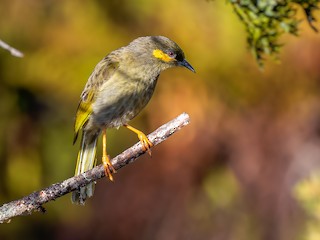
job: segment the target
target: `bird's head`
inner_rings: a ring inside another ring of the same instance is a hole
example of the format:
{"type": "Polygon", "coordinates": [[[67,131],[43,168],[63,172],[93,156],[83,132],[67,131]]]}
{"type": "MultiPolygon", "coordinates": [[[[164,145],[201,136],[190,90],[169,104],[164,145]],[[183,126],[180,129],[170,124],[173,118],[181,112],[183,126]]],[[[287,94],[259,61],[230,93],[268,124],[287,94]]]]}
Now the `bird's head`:
{"type": "Polygon", "coordinates": [[[163,70],[171,67],[180,66],[185,67],[193,72],[195,72],[194,68],[191,66],[185,58],[184,53],[180,47],[174,42],[166,37],[162,36],[149,36],[145,37],[141,37],[135,40],[131,43],[135,48],[136,51],[145,53],[145,54],[141,54],[146,59],[151,62],[160,66],[163,70]],[[144,55],[148,54],[148,56],[144,55]],[[141,51],[140,50],[141,47],[141,51]]]}

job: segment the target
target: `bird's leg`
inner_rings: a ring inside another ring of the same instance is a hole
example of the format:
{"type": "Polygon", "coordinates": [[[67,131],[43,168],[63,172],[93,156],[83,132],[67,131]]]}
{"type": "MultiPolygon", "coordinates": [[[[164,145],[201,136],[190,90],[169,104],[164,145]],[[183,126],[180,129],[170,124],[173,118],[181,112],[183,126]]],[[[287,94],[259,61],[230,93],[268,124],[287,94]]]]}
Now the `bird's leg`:
{"type": "Polygon", "coordinates": [[[143,132],[129,125],[126,124],[123,126],[137,134],[138,137],[143,147],[143,148],[145,152],[146,150],[151,157],[151,152],[150,148],[154,145],[151,142],[143,132]]]}
{"type": "Polygon", "coordinates": [[[106,177],[108,177],[112,182],[113,180],[113,178],[112,173],[116,173],[116,171],[112,165],[110,161],[108,154],[107,156],[106,143],[106,130],[105,128],[103,129],[102,140],[103,149],[102,156],[102,161],[104,166],[105,172],[106,177]]]}

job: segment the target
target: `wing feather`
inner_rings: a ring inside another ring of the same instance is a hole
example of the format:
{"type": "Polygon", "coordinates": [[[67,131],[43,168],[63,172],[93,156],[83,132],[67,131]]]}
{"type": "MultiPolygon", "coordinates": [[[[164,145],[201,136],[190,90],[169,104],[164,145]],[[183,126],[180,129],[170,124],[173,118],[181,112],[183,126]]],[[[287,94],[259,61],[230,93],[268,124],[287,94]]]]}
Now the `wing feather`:
{"type": "Polygon", "coordinates": [[[92,106],[96,98],[97,93],[98,93],[100,88],[104,82],[108,81],[114,73],[119,67],[119,62],[113,61],[112,62],[108,54],[108,56],[98,63],[93,72],[89,78],[87,83],[81,95],[81,98],[77,109],[74,127],[74,138],[73,143],[75,143],[77,139],[79,132],[85,125],[93,111],[92,106]]]}

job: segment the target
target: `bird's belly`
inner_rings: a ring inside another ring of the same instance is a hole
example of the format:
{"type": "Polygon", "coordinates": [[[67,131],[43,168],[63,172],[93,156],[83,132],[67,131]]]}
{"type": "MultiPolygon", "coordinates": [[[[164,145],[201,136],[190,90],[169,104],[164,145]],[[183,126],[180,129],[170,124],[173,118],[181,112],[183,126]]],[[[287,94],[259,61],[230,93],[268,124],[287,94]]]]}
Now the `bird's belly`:
{"type": "Polygon", "coordinates": [[[100,97],[93,106],[93,112],[88,121],[96,127],[101,128],[105,127],[110,128],[119,127],[126,124],[138,114],[146,105],[149,101],[153,93],[154,88],[149,88],[145,89],[133,91],[112,92],[108,91],[108,95],[100,94],[100,96],[106,96],[104,97],[100,97]]]}

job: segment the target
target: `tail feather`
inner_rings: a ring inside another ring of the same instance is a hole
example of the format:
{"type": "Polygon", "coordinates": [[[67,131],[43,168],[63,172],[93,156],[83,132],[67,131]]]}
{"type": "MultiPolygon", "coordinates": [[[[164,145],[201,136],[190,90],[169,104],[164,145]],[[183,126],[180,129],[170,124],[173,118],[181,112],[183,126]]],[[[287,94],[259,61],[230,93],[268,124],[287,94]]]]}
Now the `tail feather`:
{"type": "MultiPolygon", "coordinates": [[[[93,135],[86,131],[83,131],[80,148],[78,155],[76,168],[75,172],[75,176],[76,176],[85,172],[93,168],[96,164],[96,157],[97,139],[98,139],[97,135],[93,135]]],[[[94,190],[94,186],[95,184],[93,182],[81,188],[77,190],[75,190],[72,194],[72,203],[81,204],[79,205],[84,205],[86,199],[90,197],[92,197],[94,190]]]]}

